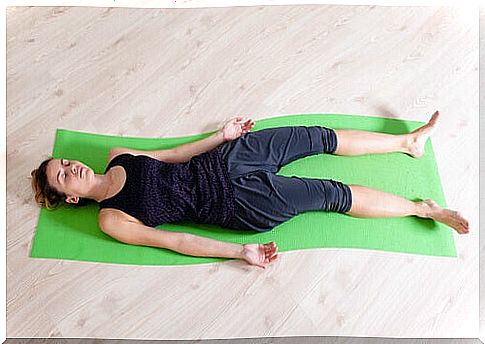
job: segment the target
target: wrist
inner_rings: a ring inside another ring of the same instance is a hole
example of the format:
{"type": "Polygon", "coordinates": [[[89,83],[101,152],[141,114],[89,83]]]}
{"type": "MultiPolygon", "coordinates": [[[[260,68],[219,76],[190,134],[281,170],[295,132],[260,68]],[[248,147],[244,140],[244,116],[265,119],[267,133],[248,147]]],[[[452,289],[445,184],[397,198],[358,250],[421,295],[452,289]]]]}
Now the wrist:
{"type": "Polygon", "coordinates": [[[238,245],[238,247],[236,249],[236,253],[235,258],[240,259],[244,259],[244,245],[238,245]]]}
{"type": "Polygon", "coordinates": [[[227,141],[224,137],[224,134],[222,130],[219,130],[219,131],[215,133],[215,135],[217,139],[219,144],[224,143],[227,141]]]}

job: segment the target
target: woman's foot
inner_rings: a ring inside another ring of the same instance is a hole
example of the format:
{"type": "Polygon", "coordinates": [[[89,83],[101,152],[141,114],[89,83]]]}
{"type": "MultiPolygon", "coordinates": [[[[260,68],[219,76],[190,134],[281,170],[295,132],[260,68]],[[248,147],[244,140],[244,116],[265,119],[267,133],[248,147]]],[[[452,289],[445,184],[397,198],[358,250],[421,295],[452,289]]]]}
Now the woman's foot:
{"type": "Polygon", "coordinates": [[[436,111],[432,116],[428,123],[417,129],[408,134],[407,147],[407,153],[416,158],[420,158],[424,153],[424,147],[426,142],[429,137],[434,131],[436,127],[437,121],[439,117],[439,111],[436,111]]]}
{"type": "Polygon", "coordinates": [[[422,217],[426,217],[445,224],[451,227],[456,230],[460,234],[465,234],[469,232],[469,223],[459,212],[447,209],[440,207],[437,203],[430,199],[428,199],[419,203],[425,205],[427,209],[422,217]]]}

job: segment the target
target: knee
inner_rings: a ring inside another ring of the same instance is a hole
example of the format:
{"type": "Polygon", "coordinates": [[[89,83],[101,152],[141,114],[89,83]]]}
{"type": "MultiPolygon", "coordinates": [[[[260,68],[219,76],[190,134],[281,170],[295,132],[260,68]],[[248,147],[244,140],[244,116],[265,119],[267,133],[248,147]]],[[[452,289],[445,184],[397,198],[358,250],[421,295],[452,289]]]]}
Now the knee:
{"type": "Polygon", "coordinates": [[[337,135],[334,129],[324,127],[320,127],[322,130],[323,150],[324,154],[325,153],[331,154],[335,152],[337,148],[337,135]]]}
{"type": "Polygon", "coordinates": [[[349,186],[338,181],[331,180],[327,180],[326,187],[328,196],[324,206],[324,210],[332,212],[346,213],[351,210],[352,204],[352,194],[351,190],[349,186]]]}

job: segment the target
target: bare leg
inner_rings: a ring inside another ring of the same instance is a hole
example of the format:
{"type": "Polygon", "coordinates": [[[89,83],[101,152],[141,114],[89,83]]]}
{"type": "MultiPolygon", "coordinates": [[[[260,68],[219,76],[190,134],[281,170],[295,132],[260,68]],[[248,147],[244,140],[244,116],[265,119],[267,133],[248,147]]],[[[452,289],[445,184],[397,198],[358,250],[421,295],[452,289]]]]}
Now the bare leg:
{"type": "Polygon", "coordinates": [[[429,199],[424,201],[414,202],[401,197],[378,190],[363,186],[355,185],[349,185],[352,193],[352,207],[346,214],[356,217],[388,217],[415,216],[432,219],[445,224],[455,229],[458,233],[463,234],[468,233],[469,224],[467,220],[458,212],[442,208],[432,200],[429,199]]]}
{"type": "MultiPolygon", "coordinates": [[[[469,223],[459,212],[442,208],[431,199],[415,202],[382,191],[359,185],[349,185],[352,193],[352,206],[347,214],[356,217],[390,217],[413,216],[432,219],[445,224],[451,227],[461,234],[468,233],[469,223]]],[[[396,135],[354,130],[335,130],[337,137],[337,148],[334,154],[339,155],[356,155],[376,153],[402,152],[419,159],[424,153],[424,146],[428,138],[434,130],[440,113],[436,111],[427,124],[408,134],[396,135]]]]}
{"type": "Polygon", "coordinates": [[[434,130],[440,113],[436,111],[427,124],[419,128],[408,134],[396,135],[356,130],[335,130],[337,137],[337,148],[334,154],[339,155],[356,155],[376,153],[401,152],[408,154],[416,158],[422,157],[424,150],[424,146],[428,138],[434,130]]]}

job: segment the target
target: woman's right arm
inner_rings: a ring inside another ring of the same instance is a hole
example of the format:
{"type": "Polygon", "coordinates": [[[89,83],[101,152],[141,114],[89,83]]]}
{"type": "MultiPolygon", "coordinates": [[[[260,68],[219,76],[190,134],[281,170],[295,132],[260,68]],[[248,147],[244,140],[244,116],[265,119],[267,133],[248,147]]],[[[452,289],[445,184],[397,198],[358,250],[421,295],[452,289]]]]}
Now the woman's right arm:
{"type": "Polygon", "coordinates": [[[243,259],[250,264],[265,267],[277,258],[277,248],[274,242],[266,244],[250,244],[240,245],[211,239],[187,233],[162,230],[146,226],[135,222],[100,219],[99,225],[104,232],[119,241],[129,244],[156,247],[169,249],[184,254],[193,256],[214,257],[243,259]]]}

